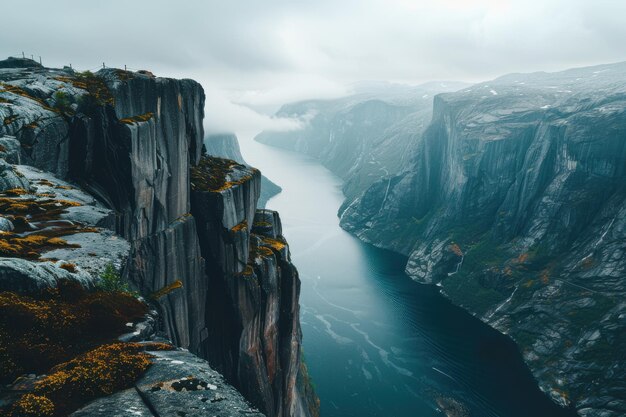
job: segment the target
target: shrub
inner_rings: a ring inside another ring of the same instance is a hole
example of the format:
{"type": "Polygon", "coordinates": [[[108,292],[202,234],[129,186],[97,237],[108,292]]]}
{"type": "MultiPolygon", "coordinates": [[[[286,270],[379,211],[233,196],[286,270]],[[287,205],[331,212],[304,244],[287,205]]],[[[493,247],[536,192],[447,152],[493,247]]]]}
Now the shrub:
{"type": "Polygon", "coordinates": [[[35,296],[26,296],[8,292],[0,292],[0,382],[9,382],[22,373],[32,372],[39,373],[47,371],[51,366],[67,360],[93,346],[111,341],[129,330],[125,323],[139,321],[147,313],[147,305],[126,293],[101,291],[87,292],[78,283],[71,281],[62,281],[57,289],[49,290],[35,296]]]}
{"type": "Polygon", "coordinates": [[[53,368],[47,376],[36,382],[34,394],[25,394],[13,407],[10,417],[25,416],[39,417],[67,415],[86,403],[98,397],[108,395],[121,390],[129,388],[150,365],[151,355],[144,352],[144,346],[136,343],[114,343],[100,346],[53,368]]]}
{"type": "Polygon", "coordinates": [[[57,91],[54,95],[55,105],[54,103],[54,108],[58,109],[61,113],[68,113],[72,112],[71,106],[73,102],[72,98],[66,93],[62,91],[57,91]]]}
{"type": "Polygon", "coordinates": [[[55,408],[53,402],[46,397],[32,394],[26,394],[14,404],[10,414],[11,417],[45,417],[54,415],[55,408]]]}
{"type": "Polygon", "coordinates": [[[120,292],[129,294],[133,295],[137,295],[137,293],[131,289],[128,283],[123,280],[119,272],[112,264],[108,264],[105,269],[100,276],[100,280],[97,285],[97,288],[102,291],[111,292],[120,292]]]}

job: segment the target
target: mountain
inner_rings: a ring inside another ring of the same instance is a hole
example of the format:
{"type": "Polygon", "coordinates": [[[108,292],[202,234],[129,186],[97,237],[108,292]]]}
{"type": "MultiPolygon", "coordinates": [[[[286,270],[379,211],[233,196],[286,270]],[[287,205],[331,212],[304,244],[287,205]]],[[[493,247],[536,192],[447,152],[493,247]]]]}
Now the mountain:
{"type": "Polygon", "coordinates": [[[368,82],[354,85],[355,94],[339,99],[305,101],[284,105],[275,116],[299,119],[303,125],[302,129],[284,132],[265,131],[254,138],[259,142],[304,153],[318,159],[328,168],[345,181],[343,192],[349,198],[355,197],[380,178],[400,172],[408,155],[407,150],[425,128],[432,116],[432,97],[437,93],[461,89],[465,84],[449,82],[430,83],[415,87],[396,84],[368,82]]]}
{"type": "Polygon", "coordinates": [[[147,71],[132,72],[106,68],[95,73],[46,68],[28,59],[0,60],[0,282],[0,378],[7,386],[0,395],[2,415],[68,415],[89,416],[125,413],[148,415],[217,415],[318,416],[319,405],[300,355],[299,278],[281,231],[279,213],[256,209],[261,190],[260,171],[233,161],[203,154],[204,91],[196,81],[160,78],[147,71]]]}
{"type": "Polygon", "coordinates": [[[559,403],[576,409],[581,416],[617,416],[626,414],[626,355],[626,279],[626,63],[618,63],[551,73],[511,74],[452,93],[438,94],[434,99],[432,120],[404,151],[407,155],[401,171],[372,183],[361,195],[347,200],[340,225],[365,241],[409,256],[405,271],[418,282],[439,285],[446,296],[514,340],[543,390],[559,403]]]}
{"type": "MultiPolygon", "coordinates": [[[[239,163],[247,165],[241,153],[239,143],[236,135],[231,133],[219,134],[207,134],[204,140],[204,145],[208,154],[222,158],[233,160],[239,163]]],[[[261,192],[257,206],[259,208],[264,208],[269,200],[282,191],[281,187],[262,175],[261,180],[261,192]]]]}

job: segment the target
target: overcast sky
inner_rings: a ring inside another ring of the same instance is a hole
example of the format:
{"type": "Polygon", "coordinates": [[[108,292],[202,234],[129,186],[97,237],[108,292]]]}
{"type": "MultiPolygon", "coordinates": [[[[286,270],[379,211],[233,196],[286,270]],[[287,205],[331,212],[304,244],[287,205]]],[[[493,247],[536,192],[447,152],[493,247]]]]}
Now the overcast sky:
{"type": "Polygon", "coordinates": [[[351,83],[361,80],[384,80],[413,84],[434,80],[482,81],[510,72],[551,71],[573,67],[626,60],[626,0],[314,0],[310,1],[264,0],[193,1],[85,0],[15,0],[3,2],[0,32],[0,55],[34,54],[42,57],[45,66],[61,66],[71,62],[76,69],[92,69],[104,63],[110,66],[150,69],[158,75],[196,79],[202,83],[207,93],[207,128],[219,131],[238,131],[289,126],[289,121],[275,120],[264,113],[286,102],[307,98],[335,97],[346,93],[351,83]]]}

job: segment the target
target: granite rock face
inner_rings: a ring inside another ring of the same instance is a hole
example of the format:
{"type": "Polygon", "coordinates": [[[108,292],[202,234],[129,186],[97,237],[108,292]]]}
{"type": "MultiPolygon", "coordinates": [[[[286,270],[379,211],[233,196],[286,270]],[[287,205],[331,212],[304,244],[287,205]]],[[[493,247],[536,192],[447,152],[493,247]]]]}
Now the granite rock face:
{"type": "Polygon", "coordinates": [[[300,363],[301,333],[299,319],[299,300],[300,283],[296,269],[290,262],[289,249],[282,235],[278,213],[256,209],[260,194],[261,176],[258,170],[235,163],[226,174],[227,185],[216,191],[206,191],[198,187],[192,192],[192,213],[197,220],[201,247],[210,287],[220,290],[208,294],[207,311],[208,344],[203,354],[211,363],[240,389],[245,396],[263,412],[272,416],[303,416],[316,415],[318,406],[314,401],[310,403],[305,394],[306,387],[300,381],[309,379],[300,363]]]}
{"type": "Polygon", "coordinates": [[[316,100],[287,104],[278,111],[277,116],[299,119],[303,125],[301,129],[284,132],[263,132],[254,139],[260,142],[304,153],[320,160],[322,164],[344,180],[343,192],[349,198],[355,197],[378,179],[400,172],[409,155],[406,151],[418,135],[422,133],[432,115],[432,96],[438,93],[460,89],[465,84],[457,83],[429,83],[414,87],[390,84],[358,85],[354,94],[344,98],[329,100],[316,100]]]}
{"type": "MultiPolygon", "coordinates": [[[[206,150],[209,155],[232,160],[247,165],[241,153],[237,136],[234,134],[210,134],[205,137],[204,143],[206,150]]],[[[260,208],[265,208],[268,200],[282,191],[281,187],[262,175],[261,180],[261,192],[257,206],[260,208]]]]}
{"type": "MultiPolygon", "coordinates": [[[[21,146],[21,162],[75,182],[115,211],[113,230],[131,242],[132,255],[124,272],[147,295],[179,280],[187,287],[202,286],[205,280],[200,256],[192,256],[197,240],[193,219],[185,216],[190,210],[189,183],[189,165],[198,162],[202,150],[204,94],[201,86],[193,80],[176,80],[106,68],[95,74],[79,74],[67,69],[60,70],[37,67],[33,68],[10,68],[0,71],[0,118],[6,121],[0,128],[0,135],[16,137],[21,146]],[[173,243],[168,238],[175,234],[181,240],[173,243]],[[183,228],[181,221],[190,223],[183,228]],[[191,243],[184,247],[180,242],[191,243]]],[[[191,304],[179,294],[160,298],[168,337],[182,346],[198,352],[200,331],[190,331],[189,318],[202,329],[203,303],[191,304]],[[179,313],[174,316],[167,312],[179,313]]]]}
{"type": "Polygon", "coordinates": [[[432,122],[411,148],[411,162],[402,173],[379,181],[347,203],[340,225],[367,242],[408,255],[407,273],[421,283],[437,283],[449,298],[515,340],[543,390],[560,404],[575,407],[582,416],[617,416],[626,414],[626,358],[624,354],[626,327],[626,256],[626,64],[614,64],[554,73],[512,74],[453,93],[435,96],[432,122]]]}
{"type": "Polygon", "coordinates": [[[239,392],[224,380],[223,376],[211,368],[207,362],[188,352],[179,351],[156,351],[148,353],[154,356],[153,363],[147,372],[136,382],[134,387],[107,397],[96,400],[70,415],[74,417],[113,417],[140,416],[149,417],[180,416],[195,417],[219,415],[225,417],[238,417],[242,415],[260,417],[264,416],[246,401],[239,392]]]}
{"type": "MultiPolygon", "coordinates": [[[[108,264],[119,266],[126,262],[130,246],[128,241],[116,235],[110,228],[114,226],[114,213],[97,201],[93,197],[48,173],[26,165],[9,166],[20,181],[8,189],[18,190],[17,195],[5,194],[2,199],[7,211],[0,214],[0,224],[4,225],[5,232],[15,235],[16,239],[36,239],[40,236],[63,238],[59,245],[43,243],[31,246],[28,250],[38,252],[40,245],[44,252],[40,254],[47,262],[34,261],[32,252],[24,259],[17,256],[0,257],[0,290],[29,293],[56,286],[59,280],[75,281],[88,288],[95,285],[100,274],[108,264]],[[29,222],[24,222],[21,217],[12,213],[13,204],[18,206],[30,201],[38,210],[44,211],[44,207],[53,207],[54,215],[41,217],[29,222]],[[73,270],[63,269],[66,264],[73,264],[73,270]],[[56,212],[57,207],[64,207],[60,212],[56,212]],[[60,205],[66,202],[71,202],[65,207],[60,205]]],[[[9,244],[15,246],[15,240],[8,240],[9,244]]]]}
{"type": "MultiPolygon", "coordinates": [[[[234,226],[233,219],[249,219],[252,226],[260,190],[260,172],[243,179],[224,193],[220,214],[195,209],[192,216],[191,169],[202,157],[204,92],[196,81],[158,78],[150,74],[107,69],[91,74],[26,65],[18,60],[0,62],[0,151],[6,155],[0,182],[5,189],[28,188],[29,175],[14,173],[22,168],[38,173],[37,182],[55,188],[52,176],[71,182],[61,188],[67,193],[82,192],[91,201],[68,210],[75,217],[66,219],[100,227],[95,241],[90,243],[86,233],[71,238],[83,248],[60,248],[54,256],[83,261],[86,266],[97,265],[94,246],[110,254],[115,247],[105,239],[113,239],[126,244],[116,261],[126,279],[158,308],[160,331],[178,346],[209,359],[219,369],[229,370],[219,357],[213,358],[208,354],[223,344],[220,333],[211,333],[213,323],[220,321],[234,326],[229,331],[233,338],[249,339],[238,326],[240,322],[224,316],[218,318],[211,299],[231,300],[230,310],[242,309],[230,291],[237,271],[231,264],[223,264],[220,277],[208,259],[221,259],[226,252],[236,255],[236,262],[247,264],[252,238],[248,235],[241,235],[234,246],[206,246],[206,239],[220,240],[224,231],[234,226]],[[211,219],[217,236],[207,236],[207,219],[211,219]],[[99,219],[96,214],[100,209],[107,211],[99,219]],[[16,162],[24,164],[16,168],[10,164],[16,162]],[[82,206],[94,206],[91,211],[82,206]]],[[[290,382],[298,377],[300,340],[298,313],[297,272],[294,277],[275,289],[281,296],[280,311],[265,310],[262,303],[253,308],[257,323],[269,320],[296,321],[292,327],[281,328],[276,337],[292,342],[278,344],[280,368],[281,383],[263,380],[252,388],[245,389],[244,384],[266,370],[262,362],[248,362],[247,367],[225,375],[232,385],[241,390],[255,406],[267,409],[267,416],[315,416],[316,403],[298,408],[305,400],[290,382]],[[272,406],[256,395],[259,390],[271,394],[272,406]]],[[[233,342],[225,353],[238,362],[242,352],[238,344],[233,342]]],[[[96,268],[86,273],[86,287],[99,274],[96,268]]],[[[35,271],[26,275],[54,278],[50,271],[35,271]]],[[[252,337],[257,347],[265,343],[264,334],[259,333],[252,337]]],[[[218,205],[207,205],[206,210],[218,209],[218,205]]],[[[11,228],[10,224],[3,220],[2,228],[11,228]]],[[[207,405],[207,410],[225,410],[207,405]]],[[[101,257],[109,263],[112,257],[101,257]]],[[[184,407],[186,402],[171,407],[184,407]]],[[[70,201],[78,195],[68,195],[70,201]]]]}

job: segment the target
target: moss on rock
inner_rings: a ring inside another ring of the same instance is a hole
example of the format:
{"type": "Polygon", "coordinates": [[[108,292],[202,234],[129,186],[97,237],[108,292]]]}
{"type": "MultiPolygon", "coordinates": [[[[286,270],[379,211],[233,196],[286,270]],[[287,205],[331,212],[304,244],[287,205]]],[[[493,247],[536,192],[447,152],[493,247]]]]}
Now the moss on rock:
{"type": "Polygon", "coordinates": [[[47,371],[51,366],[66,360],[96,345],[111,341],[128,330],[126,323],[137,321],[147,313],[147,306],[143,303],[130,295],[118,292],[86,291],[76,282],[62,282],[57,289],[44,291],[36,296],[25,296],[10,292],[0,292],[0,382],[9,382],[20,374],[31,372],[38,373],[47,371]]]}

